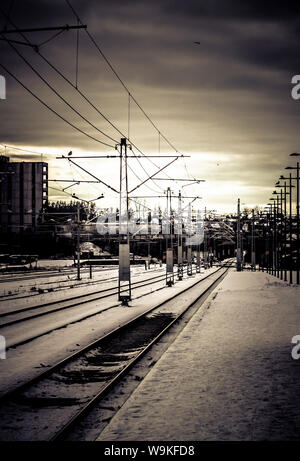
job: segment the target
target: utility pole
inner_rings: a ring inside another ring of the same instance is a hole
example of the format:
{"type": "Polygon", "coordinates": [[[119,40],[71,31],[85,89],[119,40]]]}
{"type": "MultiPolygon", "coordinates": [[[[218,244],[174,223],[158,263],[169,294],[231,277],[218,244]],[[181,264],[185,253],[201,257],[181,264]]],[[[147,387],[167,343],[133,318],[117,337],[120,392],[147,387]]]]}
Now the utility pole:
{"type": "Polygon", "coordinates": [[[292,284],[293,282],[293,271],[292,264],[293,266],[292,249],[292,239],[293,229],[292,210],[292,175],[290,172],[289,177],[289,190],[290,194],[289,201],[289,245],[290,253],[289,251],[290,272],[289,283],[292,284]]]}
{"type": "Polygon", "coordinates": [[[297,276],[297,283],[299,286],[300,282],[300,271],[299,267],[300,263],[299,259],[300,251],[300,233],[299,210],[300,206],[299,201],[299,162],[297,162],[297,200],[296,204],[297,210],[296,208],[297,224],[297,257],[296,261],[297,273],[296,278],[297,276]]]}
{"type": "MultiPolygon", "coordinates": [[[[178,237],[177,256],[177,260],[178,270],[177,277],[178,275],[178,280],[182,280],[183,276],[183,248],[182,227],[182,223],[183,219],[182,212],[182,193],[183,192],[179,191],[178,196],[178,209],[177,232],[178,237]]],[[[155,178],[156,181],[164,181],[168,180],[188,182],[187,184],[183,185],[183,188],[196,183],[198,184],[206,180],[196,179],[174,178],[168,178],[170,179],[162,178],[155,178]]],[[[187,258],[191,258],[191,246],[187,250],[187,258]]],[[[188,275],[191,275],[190,271],[188,265],[188,275]]],[[[199,260],[200,258],[200,247],[199,249],[199,260]]],[[[195,199],[200,197],[194,197],[195,199]]],[[[174,220],[173,223],[174,226],[174,220]]],[[[200,263],[199,266],[200,268],[200,263]]]]}
{"type": "Polygon", "coordinates": [[[279,278],[280,269],[279,265],[279,246],[280,242],[279,231],[279,213],[280,215],[279,206],[279,198],[277,194],[276,199],[276,273],[275,275],[279,278]]]}
{"type": "Polygon", "coordinates": [[[283,192],[281,188],[280,193],[280,210],[281,214],[280,221],[280,278],[282,281],[283,277],[283,250],[284,246],[283,235],[283,192]]]}
{"type": "Polygon", "coordinates": [[[167,226],[167,228],[169,231],[166,235],[166,285],[171,286],[174,284],[174,276],[173,253],[173,229],[172,222],[173,220],[171,214],[172,214],[171,199],[171,190],[169,186],[167,189],[167,216],[165,217],[167,226]],[[169,233],[169,238],[167,237],[169,233]]]}
{"type": "Polygon", "coordinates": [[[252,220],[251,245],[251,262],[252,270],[256,270],[256,262],[255,245],[255,234],[254,236],[255,230],[255,224],[254,209],[252,209],[252,220]]]}
{"type": "Polygon", "coordinates": [[[199,211],[197,213],[197,252],[196,271],[197,273],[201,273],[201,260],[200,253],[201,241],[203,237],[204,229],[203,224],[202,217],[199,211]]]}
{"type": "Polygon", "coordinates": [[[188,276],[192,276],[193,272],[192,267],[192,246],[191,237],[192,229],[191,231],[192,223],[192,219],[191,202],[188,207],[188,219],[187,234],[186,239],[188,239],[189,243],[187,247],[187,274],[188,276]]]}
{"type": "Polygon", "coordinates": [[[237,264],[236,262],[237,271],[241,271],[242,269],[242,264],[241,245],[241,238],[240,219],[240,199],[238,199],[237,212],[237,255],[237,264]]]}
{"type": "MultiPolygon", "coordinates": [[[[127,143],[127,138],[121,138],[121,142],[116,147],[120,146],[120,151],[119,155],[99,155],[90,157],[72,156],[72,159],[63,155],[57,159],[66,159],[70,162],[78,167],[98,182],[106,186],[119,195],[119,267],[118,290],[118,298],[122,305],[128,306],[128,302],[131,301],[131,288],[130,265],[130,249],[129,226],[129,199],[143,197],[128,197],[131,193],[143,185],[180,158],[189,157],[185,155],[151,155],[153,156],[144,155],[142,157],[153,158],[172,158],[172,160],[139,184],[129,191],[128,182],[128,175],[127,164],[128,158],[141,158],[142,156],[138,155],[127,155],[127,147],[132,148],[127,143]],[[120,191],[117,190],[74,161],[74,159],[85,159],[88,158],[120,158],[120,191]]],[[[173,252],[172,254],[172,264],[173,262],[173,252]]]]}
{"type": "MultiPolygon", "coordinates": [[[[182,197],[181,194],[177,196],[173,195],[169,186],[165,193],[166,195],[135,196],[129,197],[136,199],[147,198],[167,198],[167,204],[166,215],[163,221],[164,222],[165,232],[161,232],[166,235],[166,283],[169,287],[174,283],[173,258],[173,240],[174,222],[174,218],[171,206],[171,197],[180,199],[181,201],[182,197]],[[172,271],[172,276],[170,275],[172,271]]],[[[197,199],[201,199],[201,197],[194,197],[183,197],[186,199],[193,199],[191,203],[197,199]]],[[[181,230],[182,228],[182,221],[178,220],[181,222],[181,230]]],[[[182,237],[181,240],[182,243],[182,237]]]]}
{"type": "Polygon", "coordinates": [[[285,180],[284,183],[284,257],[285,255],[284,262],[284,281],[287,281],[287,217],[286,198],[287,193],[286,190],[287,185],[285,180]]]}
{"type": "Polygon", "coordinates": [[[122,302],[122,305],[127,306],[129,301],[131,301],[131,285],[130,262],[130,251],[129,228],[129,218],[128,183],[127,160],[127,145],[126,138],[121,138],[120,149],[120,178],[119,213],[119,268],[118,291],[118,300],[122,302]]]}
{"type": "Polygon", "coordinates": [[[77,245],[76,249],[77,253],[77,280],[81,280],[80,273],[80,203],[78,200],[77,205],[77,245]]]}
{"type": "MultiPolygon", "coordinates": [[[[35,51],[39,52],[39,46],[35,44],[31,44],[30,42],[26,41],[26,42],[14,39],[10,39],[6,37],[7,34],[11,34],[15,35],[17,33],[21,34],[25,38],[23,34],[24,33],[55,31],[67,31],[77,29],[77,30],[82,29],[87,29],[87,25],[82,25],[76,24],[78,25],[66,25],[62,26],[33,28],[19,29],[14,29],[10,30],[6,29],[0,31],[1,38],[0,39],[1,41],[4,40],[9,43],[15,43],[19,45],[29,46],[33,48],[35,51]]],[[[1,11],[4,16],[10,21],[9,16],[5,12],[1,11]]]]}
{"type": "MultiPolygon", "coordinates": [[[[204,267],[206,270],[208,266],[207,255],[208,248],[207,247],[207,230],[205,233],[205,226],[204,229],[204,240],[203,253],[204,263],[204,267]]],[[[205,206],[204,215],[204,226],[206,221],[207,215],[207,211],[205,206]]]]}
{"type": "Polygon", "coordinates": [[[178,272],[177,277],[178,275],[178,280],[182,280],[183,278],[183,269],[182,248],[182,198],[181,191],[179,191],[178,196],[178,220],[177,224],[178,228],[178,239],[177,254],[177,258],[178,272]]]}
{"type": "Polygon", "coordinates": [[[275,274],[276,276],[275,269],[275,204],[273,203],[271,203],[271,219],[272,243],[272,259],[271,274],[273,275],[275,274]]]}

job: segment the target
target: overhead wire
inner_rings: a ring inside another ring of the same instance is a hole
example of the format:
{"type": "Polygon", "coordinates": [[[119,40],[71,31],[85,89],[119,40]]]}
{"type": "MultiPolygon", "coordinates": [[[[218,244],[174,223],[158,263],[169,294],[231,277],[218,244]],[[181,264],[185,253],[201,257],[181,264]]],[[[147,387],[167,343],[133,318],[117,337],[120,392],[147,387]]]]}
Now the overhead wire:
{"type": "MultiPolygon", "coordinates": [[[[152,125],[157,130],[159,137],[159,152],[160,150],[160,145],[161,137],[182,157],[179,152],[160,131],[133,96],[128,89],[100,48],[89,32],[87,31],[89,37],[96,47],[124,88],[127,91],[129,100],[128,101],[128,139],[131,143],[138,151],[142,155],[157,168],[160,167],[148,157],[129,139],[130,135],[130,101],[132,99],[152,125]]],[[[52,68],[85,99],[102,117],[124,137],[125,136],[96,106],[76,86],[46,58],[38,51],[37,52],[40,57],[52,68]]],[[[82,24],[82,22],[72,6],[68,0],[66,0],[78,21],[82,24]]],[[[29,43],[30,42],[26,36],[21,32],[18,33],[29,43]]],[[[18,32],[16,25],[12,22],[10,18],[7,18],[10,23],[16,28],[16,32],[18,32]]],[[[97,139],[85,133],[79,129],[78,130],[95,140],[97,139]]],[[[75,128],[75,126],[61,117],[61,118],[75,128]]],[[[151,178],[155,185],[161,189],[155,182],[155,179],[151,178]]],[[[163,174],[172,179],[164,170],[163,174]]],[[[142,168],[145,170],[139,161],[142,168]]],[[[102,141],[98,140],[96,141],[101,142],[102,141]]],[[[104,143],[102,144],[106,145],[108,144],[104,143]]],[[[31,92],[35,96],[35,95],[31,92]]]]}
{"type": "Polygon", "coordinates": [[[87,137],[97,142],[107,146],[110,147],[114,147],[104,142],[103,142],[91,135],[82,130],[71,122],[58,113],[56,110],[51,107],[32,91],[22,82],[21,82],[19,78],[14,75],[4,64],[0,63],[0,67],[6,72],[16,81],[28,92],[43,105],[49,110],[53,113],[59,118],[79,132],[83,134],[87,137]]]}
{"type": "MultiPolygon", "coordinates": [[[[128,94],[147,119],[159,134],[175,152],[179,154],[179,156],[182,155],[176,148],[168,139],[158,128],[136,99],[132,94],[113,66],[100,47],[94,38],[86,28],[85,32],[100,54],[109,67],[124,89],[128,94]]],[[[82,24],[83,23],[75,9],[69,0],[65,0],[67,4],[73,13],[77,20],[82,24]]],[[[130,139],[128,140],[134,145],[130,139]]],[[[136,146],[134,147],[139,150],[136,146]]]]}
{"type": "Polygon", "coordinates": [[[44,45],[48,43],[61,34],[66,30],[63,29],[57,32],[52,36],[43,42],[42,42],[36,46],[39,48],[44,45]]]}
{"type": "MultiPolygon", "coordinates": [[[[79,56],[79,29],[77,29],[76,46],[76,84],[76,88],[78,88],[78,74],[79,56]]],[[[79,25],[79,22],[77,22],[77,25],[79,25]]]]}
{"type": "Polygon", "coordinates": [[[50,155],[48,154],[47,154],[39,152],[29,150],[15,147],[14,146],[6,145],[1,143],[0,145],[6,148],[22,151],[30,153],[32,153],[40,155],[50,155]]]}
{"type": "MultiPolygon", "coordinates": [[[[139,181],[143,182],[143,181],[138,175],[130,166],[129,164],[127,165],[130,170],[139,181]]],[[[143,185],[153,192],[157,193],[161,193],[159,191],[155,190],[150,186],[147,184],[143,185]]]]}
{"type": "MultiPolygon", "coordinates": [[[[123,133],[103,114],[86,96],[82,91],[78,88],[60,71],[44,56],[37,50],[38,55],[54,70],[70,85],[97,111],[97,113],[103,117],[122,137],[126,137],[124,133],[123,133]]],[[[142,155],[151,163],[157,168],[159,169],[159,166],[148,157],[134,144],[132,140],[128,138],[129,142],[136,148],[138,152],[142,155]]],[[[27,37],[26,37],[24,33],[20,32],[18,33],[29,43],[27,44],[31,44],[27,37]]],[[[18,29],[16,25],[12,20],[8,18],[9,22],[15,27],[17,33],[18,29]]],[[[165,171],[161,172],[170,179],[172,178],[168,175],[165,171]]],[[[77,21],[81,22],[77,14],[74,11],[75,17],[76,15],[77,21]]],[[[159,135],[159,143],[160,141],[161,131],[158,131],[159,135]]],[[[128,91],[129,97],[131,97],[131,93],[128,91]]],[[[2,10],[2,14],[6,15],[5,14],[2,10]]],[[[150,179],[153,181],[154,183],[154,179],[150,179]]]]}
{"type": "Polygon", "coordinates": [[[63,189],[59,189],[52,186],[48,186],[49,189],[52,189],[63,193],[71,197],[73,196],[69,193],[67,191],[66,193],[63,189]]]}
{"type": "Polygon", "coordinates": [[[132,152],[135,158],[139,164],[140,166],[148,177],[155,185],[156,186],[162,191],[164,190],[160,187],[160,186],[156,184],[155,179],[156,178],[150,178],[150,175],[149,174],[143,166],[139,159],[136,155],[134,151],[131,149],[132,152]]]}
{"type": "Polygon", "coordinates": [[[6,29],[7,27],[8,22],[9,18],[10,15],[13,7],[14,1],[15,0],[11,0],[10,3],[8,11],[7,16],[3,29],[6,29]]]}
{"type": "MultiPolygon", "coordinates": [[[[91,122],[75,108],[62,96],[59,93],[32,65],[15,46],[11,43],[9,41],[5,36],[3,36],[9,45],[17,54],[28,66],[45,84],[56,96],[60,99],[72,110],[81,118],[92,127],[100,133],[109,139],[115,142],[118,142],[110,136],[105,133],[97,127],[91,122]]],[[[103,142],[103,144],[110,147],[115,147],[113,146],[103,142]]]]}
{"type": "MultiPolygon", "coordinates": [[[[85,178],[85,176],[81,169],[76,166],[78,165],[75,165],[70,162],[68,162],[70,166],[72,172],[76,171],[79,176],[83,179],[85,178]]],[[[93,187],[92,188],[99,193],[98,186],[93,183],[89,185],[91,186],[89,187],[93,187]]],[[[100,182],[99,183],[100,185],[100,182]]]]}
{"type": "MultiPolygon", "coordinates": [[[[103,114],[90,100],[81,90],[72,83],[70,79],[69,79],[53,64],[38,50],[35,51],[50,67],[74,89],[78,92],[83,99],[103,118],[123,137],[125,136],[108,118],[108,117],[103,114]]],[[[30,41],[24,33],[18,30],[18,28],[14,22],[9,18],[7,18],[10,23],[28,44],[32,45],[30,41]]],[[[0,8],[0,12],[6,17],[7,17],[6,13],[0,8]]]]}

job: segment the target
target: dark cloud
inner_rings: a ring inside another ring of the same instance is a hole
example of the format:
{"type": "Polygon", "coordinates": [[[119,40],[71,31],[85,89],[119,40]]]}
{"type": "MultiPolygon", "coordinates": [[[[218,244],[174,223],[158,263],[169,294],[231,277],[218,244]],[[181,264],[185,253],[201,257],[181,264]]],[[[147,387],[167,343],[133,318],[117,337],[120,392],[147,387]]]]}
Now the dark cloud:
{"type": "MultiPolygon", "coordinates": [[[[261,197],[265,192],[264,181],[272,181],[272,175],[280,174],[280,165],[285,163],[289,152],[299,150],[298,139],[300,102],[293,101],[290,95],[292,75],[300,73],[300,6],[299,2],[217,1],[146,0],[78,1],[72,0],[73,5],[134,96],[176,147],[183,152],[206,153],[211,152],[214,159],[224,153],[232,160],[217,172],[209,162],[211,170],[204,169],[208,178],[225,184],[237,171],[244,185],[255,184],[256,196],[261,197]]],[[[7,144],[67,149],[98,152],[111,150],[75,131],[34,99],[7,74],[7,100],[0,101],[2,141],[7,144]]],[[[103,59],[81,30],[79,53],[79,86],[99,109],[126,135],[128,119],[128,96],[103,59]]],[[[106,138],[86,123],[51,92],[5,42],[0,42],[0,60],[32,90],[61,115],[89,134],[105,142],[106,138]]],[[[65,1],[14,0],[10,16],[19,28],[76,24],[76,19],[65,1]]],[[[92,108],[30,48],[17,46],[19,50],[54,88],[95,125],[114,139],[119,140],[120,134],[92,108]]],[[[63,33],[41,48],[41,52],[74,83],[75,77],[76,31],[63,33]]],[[[135,106],[131,104],[131,134],[136,144],[147,152],[156,152],[159,136],[135,106]]],[[[54,33],[27,34],[33,43],[40,44],[54,33]]],[[[171,150],[162,142],[161,146],[163,153],[171,150]]],[[[8,11],[9,1],[3,8],[8,11]]],[[[3,27],[7,21],[1,18],[3,27]]],[[[202,164],[198,156],[200,172],[202,164]]]]}
{"type": "Polygon", "coordinates": [[[223,19],[255,20],[259,19],[270,20],[276,20],[293,19],[300,15],[300,9],[299,2],[295,0],[282,2],[274,2],[274,0],[266,0],[262,2],[258,0],[245,0],[242,2],[238,0],[226,0],[221,2],[217,0],[211,0],[207,2],[195,0],[190,0],[186,2],[182,2],[179,0],[168,0],[165,2],[160,2],[165,5],[166,10],[180,15],[184,14],[188,16],[207,17],[211,17],[223,19]]]}

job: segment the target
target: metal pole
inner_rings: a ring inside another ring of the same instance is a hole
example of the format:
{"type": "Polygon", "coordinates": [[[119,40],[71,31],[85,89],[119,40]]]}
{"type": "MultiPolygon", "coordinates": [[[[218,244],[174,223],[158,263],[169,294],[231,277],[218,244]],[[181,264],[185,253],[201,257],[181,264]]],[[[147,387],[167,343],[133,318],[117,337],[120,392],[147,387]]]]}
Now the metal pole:
{"type": "Polygon", "coordinates": [[[174,283],[174,278],[173,255],[173,241],[172,237],[171,202],[171,190],[169,186],[167,189],[167,207],[166,218],[165,216],[167,226],[166,241],[166,285],[171,287],[174,283]],[[169,241],[168,234],[170,237],[170,244],[169,241]]]}
{"type": "Polygon", "coordinates": [[[289,221],[290,243],[290,256],[289,260],[290,266],[290,284],[294,283],[293,282],[293,274],[292,267],[293,263],[292,252],[292,235],[293,231],[292,212],[292,175],[290,172],[289,179],[290,197],[289,204],[290,222],[289,221]]]}
{"type": "Polygon", "coordinates": [[[189,239],[189,244],[187,247],[187,274],[188,276],[192,276],[193,271],[192,270],[192,252],[191,237],[192,229],[191,231],[192,221],[192,215],[191,204],[189,204],[188,211],[188,225],[187,230],[188,234],[187,238],[189,239]]]}
{"type": "Polygon", "coordinates": [[[276,199],[276,273],[275,275],[279,278],[279,237],[279,198],[277,194],[276,199]]]}
{"type": "Polygon", "coordinates": [[[267,271],[266,256],[267,244],[266,231],[266,227],[264,221],[264,217],[262,213],[260,215],[261,219],[262,229],[263,240],[263,244],[261,244],[261,250],[259,262],[259,270],[262,270],[263,273],[266,268],[267,271]]]}
{"type": "Polygon", "coordinates": [[[242,267],[241,258],[241,239],[240,220],[240,199],[238,199],[237,212],[237,254],[237,261],[236,263],[237,271],[241,271],[241,265],[242,267]]]}
{"type": "Polygon", "coordinates": [[[281,211],[280,220],[280,278],[282,281],[283,277],[283,266],[282,262],[283,246],[283,198],[282,194],[283,194],[282,188],[281,187],[280,194],[280,213],[281,211]]]}
{"type": "Polygon", "coordinates": [[[287,212],[286,205],[286,194],[287,196],[286,189],[286,180],[284,183],[284,281],[287,281],[287,244],[286,246],[287,240],[287,221],[286,210],[287,212]]]}
{"type": "Polygon", "coordinates": [[[77,280],[81,280],[80,273],[80,203],[78,200],[77,205],[77,280]]]}
{"type": "Polygon", "coordinates": [[[266,257],[267,273],[270,273],[270,209],[267,210],[266,233],[266,257]]]}
{"type": "Polygon", "coordinates": [[[127,156],[127,145],[126,138],[121,138],[120,149],[120,190],[119,213],[119,273],[118,294],[118,298],[124,306],[128,306],[128,302],[131,301],[131,288],[130,265],[130,251],[129,228],[129,210],[128,187],[127,156]],[[126,233],[124,227],[121,220],[125,221],[126,233]]]}
{"type": "MultiPolygon", "coordinates": [[[[148,241],[147,244],[148,262],[148,269],[150,269],[150,257],[151,259],[150,250],[150,241],[148,241]]],[[[150,238],[150,233],[149,235],[149,240],[150,238]]]]}
{"type": "Polygon", "coordinates": [[[178,280],[182,280],[183,278],[183,271],[182,250],[182,204],[181,199],[182,201],[181,191],[179,191],[178,198],[178,221],[177,225],[178,229],[178,238],[177,257],[178,275],[178,280]]]}
{"type": "Polygon", "coordinates": [[[298,286],[300,282],[300,271],[299,264],[300,266],[299,255],[299,244],[300,246],[299,237],[299,162],[297,162],[297,211],[296,209],[297,215],[297,257],[296,261],[297,273],[297,282],[298,286]]]}
{"type": "Polygon", "coordinates": [[[272,275],[276,275],[275,269],[276,265],[276,255],[275,236],[275,204],[274,202],[271,206],[272,220],[272,269],[271,273],[272,275]]]}
{"type": "Polygon", "coordinates": [[[255,257],[255,250],[254,233],[254,225],[255,227],[254,218],[254,209],[252,209],[252,217],[251,242],[251,263],[252,271],[256,270],[255,269],[256,264],[255,257]]]}
{"type": "Polygon", "coordinates": [[[174,256],[174,248],[173,243],[174,225],[174,219],[171,200],[172,199],[171,194],[171,188],[170,190],[170,239],[172,254],[172,266],[173,264],[172,273],[172,284],[174,284],[174,260],[173,262],[174,256]]]}
{"type": "Polygon", "coordinates": [[[206,216],[206,208],[205,206],[205,211],[204,228],[204,260],[204,269],[207,269],[207,251],[208,253],[207,244],[207,230],[205,230],[206,216]]]}
{"type": "Polygon", "coordinates": [[[277,270],[277,215],[276,204],[274,200],[273,205],[273,240],[274,242],[273,251],[274,265],[273,274],[276,278],[277,270]]]}
{"type": "Polygon", "coordinates": [[[197,256],[196,271],[197,273],[201,273],[201,262],[200,251],[202,231],[203,230],[202,225],[202,221],[201,216],[199,210],[197,212],[197,233],[196,233],[198,241],[197,244],[197,256]],[[200,224],[201,222],[201,226],[200,224]]]}

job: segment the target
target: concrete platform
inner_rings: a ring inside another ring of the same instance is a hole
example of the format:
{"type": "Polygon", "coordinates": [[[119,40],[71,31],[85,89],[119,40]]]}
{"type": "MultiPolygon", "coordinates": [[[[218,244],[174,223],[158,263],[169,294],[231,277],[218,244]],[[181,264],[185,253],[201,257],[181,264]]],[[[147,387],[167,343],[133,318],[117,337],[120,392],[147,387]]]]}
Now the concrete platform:
{"type": "Polygon", "coordinates": [[[292,359],[292,338],[300,333],[300,287],[291,286],[265,273],[231,271],[206,302],[209,307],[202,321],[199,311],[195,315],[100,435],[98,440],[108,441],[177,440],[300,440],[300,360],[292,359]]]}

